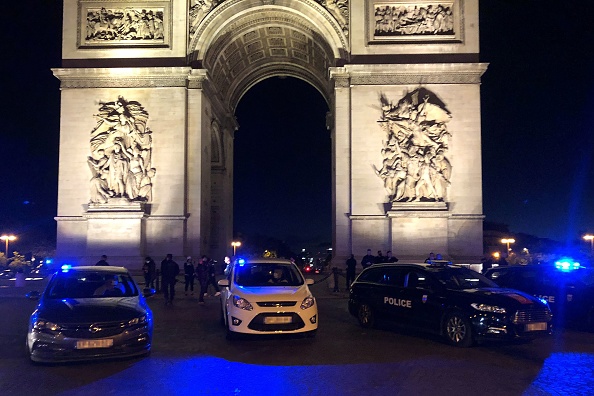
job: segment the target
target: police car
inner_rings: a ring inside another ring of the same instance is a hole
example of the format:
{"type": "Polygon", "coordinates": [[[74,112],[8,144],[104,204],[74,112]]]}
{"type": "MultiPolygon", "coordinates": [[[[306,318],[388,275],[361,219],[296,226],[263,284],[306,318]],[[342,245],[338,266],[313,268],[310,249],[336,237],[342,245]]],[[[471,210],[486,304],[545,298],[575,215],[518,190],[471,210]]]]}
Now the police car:
{"type": "Polygon", "coordinates": [[[380,320],[387,320],[403,326],[442,335],[452,346],[469,347],[476,341],[487,339],[521,339],[530,340],[540,335],[550,334],[552,330],[552,314],[546,302],[535,297],[517,290],[500,288],[494,283],[473,270],[443,262],[431,263],[423,264],[403,264],[399,263],[375,264],[361,272],[351,286],[348,305],[350,313],[355,316],[362,327],[371,327],[380,320]]]}
{"type": "Polygon", "coordinates": [[[571,260],[560,260],[555,265],[545,264],[521,266],[509,266],[492,268],[486,272],[485,276],[500,286],[518,289],[547,301],[555,317],[555,324],[573,326],[594,332],[594,269],[586,268],[571,260]]]}

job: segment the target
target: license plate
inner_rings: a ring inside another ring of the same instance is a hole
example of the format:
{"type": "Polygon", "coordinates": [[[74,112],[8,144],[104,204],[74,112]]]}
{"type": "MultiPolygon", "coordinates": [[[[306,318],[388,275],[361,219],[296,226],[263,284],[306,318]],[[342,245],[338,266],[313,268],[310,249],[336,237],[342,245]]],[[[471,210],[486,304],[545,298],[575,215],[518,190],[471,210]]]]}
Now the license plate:
{"type": "Polygon", "coordinates": [[[528,331],[542,331],[547,330],[547,323],[545,322],[538,322],[536,323],[530,323],[525,325],[525,330],[528,331]]]}
{"type": "Polygon", "coordinates": [[[98,340],[81,340],[77,341],[76,348],[79,349],[103,348],[108,348],[113,346],[113,339],[100,339],[98,340]]]}
{"type": "Polygon", "coordinates": [[[264,324],[284,324],[291,323],[292,321],[292,317],[288,316],[270,316],[264,318],[264,324]]]}

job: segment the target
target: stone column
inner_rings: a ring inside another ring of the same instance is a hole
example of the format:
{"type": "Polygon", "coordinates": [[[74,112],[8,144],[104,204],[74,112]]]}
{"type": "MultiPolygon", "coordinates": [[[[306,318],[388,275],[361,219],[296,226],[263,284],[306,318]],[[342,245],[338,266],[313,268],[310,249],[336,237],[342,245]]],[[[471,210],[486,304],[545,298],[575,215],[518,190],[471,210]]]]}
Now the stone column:
{"type": "Polygon", "coordinates": [[[330,76],[334,83],[334,96],[331,111],[333,115],[333,121],[331,129],[332,145],[332,201],[333,205],[332,209],[333,233],[333,260],[337,263],[344,263],[352,251],[352,236],[351,223],[349,217],[351,213],[351,175],[350,171],[351,163],[351,102],[350,79],[348,72],[342,67],[330,68],[330,76]]]}

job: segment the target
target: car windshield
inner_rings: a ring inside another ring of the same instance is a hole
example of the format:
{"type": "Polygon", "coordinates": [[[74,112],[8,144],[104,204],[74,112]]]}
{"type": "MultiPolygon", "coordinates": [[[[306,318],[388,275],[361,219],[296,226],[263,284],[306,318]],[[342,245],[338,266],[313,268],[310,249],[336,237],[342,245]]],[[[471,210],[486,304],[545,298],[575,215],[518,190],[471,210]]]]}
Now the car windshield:
{"type": "Polygon", "coordinates": [[[253,263],[238,264],[235,269],[234,280],[238,286],[251,287],[282,286],[298,286],[303,285],[304,281],[296,266],[291,264],[265,263],[251,262],[253,263]]]}
{"type": "Polygon", "coordinates": [[[139,295],[135,284],[129,274],[123,273],[113,273],[86,271],[68,271],[57,273],[53,278],[48,285],[45,294],[46,297],[52,299],[75,298],[95,298],[118,297],[130,297],[139,295]]]}
{"type": "Polygon", "coordinates": [[[446,269],[431,270],[434,276],[447,288],[456,290],[480,288],[487,287],[498,287],[496,283],[493,282],[481,274],[469,269],[463,268],[444,268],[446,269]]]}

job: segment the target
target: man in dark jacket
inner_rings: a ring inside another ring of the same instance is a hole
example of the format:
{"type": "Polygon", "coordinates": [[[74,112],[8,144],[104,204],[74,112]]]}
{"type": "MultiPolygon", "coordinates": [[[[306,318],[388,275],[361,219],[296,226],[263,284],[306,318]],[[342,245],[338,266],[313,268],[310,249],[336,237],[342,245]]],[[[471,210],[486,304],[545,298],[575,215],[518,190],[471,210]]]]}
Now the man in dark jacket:
{"type": "Polygon", "coordinates": [[[161,270],[162,286],[165,299],[166,305],[171,305],[175,295],[175,284],[177,281],[176,277],[180,271],[179,265],[172,259],[172,254],[167,254],[166,258],[161,262],[161,270]]]}
{"type": "Polygon", "coordinates": [[[145,258],[145,262],[143,266],[143,273],[145,280],[145,284],[147,288],[155,288],[154,282],[156,273],[156,264],[152,258],[148,256],[145,258]]]}
{"type": "Polygon", "coordinates": [[[372,265],[375,261],[375,257],[372,255],[371,250],[372,249],[367,249],[367,253],[363,258],[361,262],[361,264],[363,268],[364,269],[372,265]]]}
{"type": "Polygon", "coordinates": [[[191,295],[194,295],[194,285],[195,269],[194,265],[192,261],[192,257],[188,256],[186,261],[184,264],[185,287],[185,294],[187,297],[188,293],[188,289],[190,289],[191,295]]]}
{"type": "Polygon", "coordinates": [[[346,289],[347,291],[350,287],[351,283],[354,281],[356,273],[356,268],[357,262],[353,254],[351,254],[350,258],[346,260],[346,267],[347,265],[346,274],[346,289]]]}

